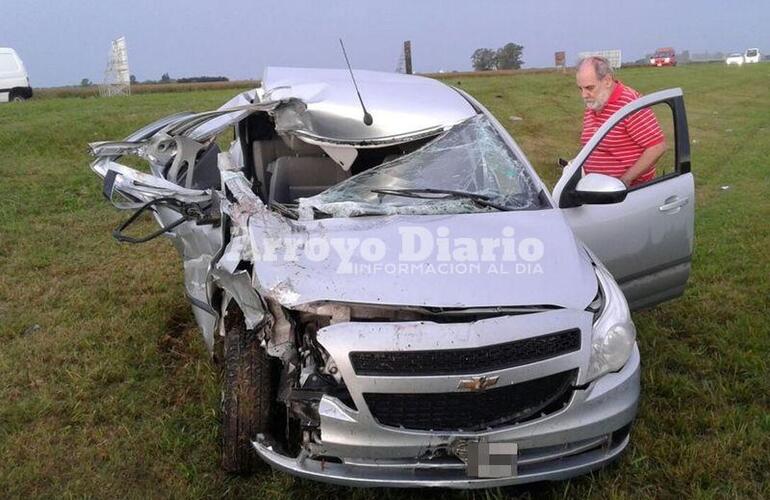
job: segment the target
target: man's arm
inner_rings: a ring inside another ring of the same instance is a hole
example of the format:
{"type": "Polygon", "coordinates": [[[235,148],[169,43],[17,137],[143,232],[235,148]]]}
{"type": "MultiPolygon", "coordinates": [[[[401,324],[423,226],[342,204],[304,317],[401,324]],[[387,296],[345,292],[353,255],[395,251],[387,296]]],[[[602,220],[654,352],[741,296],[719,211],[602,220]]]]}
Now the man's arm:
{"type": "Polygon", "coordinates": [[[649,169],[665,152],[667,148],[665,140],[644,150],[639,158],[634,165],[625,172],[620,178],[625,183],[627,187],[631,185],[634,180],[649,169]]]}
{"type": "Polygon", "coordinates": [[[665,137],[655,114],[651,108],[647,107],[640,110],[625,119],[625,129],[633,141],[644,150],[633,166],[619,178],[628,186],[641,175],[647,171],[663,154],[666,150],[665,137]]]}

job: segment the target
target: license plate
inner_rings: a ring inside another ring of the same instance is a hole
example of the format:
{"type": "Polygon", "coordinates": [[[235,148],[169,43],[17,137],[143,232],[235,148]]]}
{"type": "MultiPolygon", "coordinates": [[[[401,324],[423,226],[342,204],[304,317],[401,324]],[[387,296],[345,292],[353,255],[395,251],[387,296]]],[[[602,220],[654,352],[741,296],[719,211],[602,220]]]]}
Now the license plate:
{"type": "Polygon", "coordinates": [[[517,458],[518,452],[517,443],[505,442],[490,442],[483,440],[467,442],[467,454],[466,469],[468,476],[482,478],[492,478],[513,477],[517,475],[517,458]]]}

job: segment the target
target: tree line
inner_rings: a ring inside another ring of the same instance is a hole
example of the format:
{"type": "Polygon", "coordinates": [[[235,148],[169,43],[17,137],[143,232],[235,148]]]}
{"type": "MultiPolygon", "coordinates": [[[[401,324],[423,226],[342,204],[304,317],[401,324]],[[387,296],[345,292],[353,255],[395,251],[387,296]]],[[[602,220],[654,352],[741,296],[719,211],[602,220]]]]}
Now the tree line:
{"type": "MultiPolygon", "coordinates": [[[[146,84],[186,83],[196,83],[219,82],[226,82],[230,80],[226,77],[222,76],[197,76],[174,79],[170,77],[168,73],[162,73],[160,80],[147,80],[139,82],[134,74],[130,75],[130,82],[132,85],[137,83],[146,84]]],[[[80,85],[84,87],[95,85],[92,81],[86,78],[81,80],[80,85]]]]}
{"type": "Polygon", "coordinates": [[[508,43],[498,49],[480,48],[475,50],[471,58],[474,70],[479,71],[484,71],[506,69],[519,69],[524,63],[522,57],[524,46],[514,43],[508,43]]]}

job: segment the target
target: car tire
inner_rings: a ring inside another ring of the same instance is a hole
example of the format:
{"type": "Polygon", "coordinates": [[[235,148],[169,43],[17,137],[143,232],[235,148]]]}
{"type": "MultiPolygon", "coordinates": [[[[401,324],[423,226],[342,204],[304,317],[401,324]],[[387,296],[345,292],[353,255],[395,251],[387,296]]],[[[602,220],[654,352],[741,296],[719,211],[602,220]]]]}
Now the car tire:
{"type": "Polygon", "coordinates": [[[222,445],[222,468],[228,472],[236,474],[247,474],[256,470],[262,465],[251,443],[255,436],[267,430],[271,411],[273,378],[270,359],[261,346],[257,330],[247,330],[242,313],[237,307],[231,307],[225,318],[224,355],[224,366],[222,380],[222,408],[221,423],[222,445]]]}
{"type": "Polygon", "coordinates": [[[9,96],[9,101],[12,102],[23,102],[27,99],[22,95],[20,94],[15,92],[11,92],[9,96]]]}

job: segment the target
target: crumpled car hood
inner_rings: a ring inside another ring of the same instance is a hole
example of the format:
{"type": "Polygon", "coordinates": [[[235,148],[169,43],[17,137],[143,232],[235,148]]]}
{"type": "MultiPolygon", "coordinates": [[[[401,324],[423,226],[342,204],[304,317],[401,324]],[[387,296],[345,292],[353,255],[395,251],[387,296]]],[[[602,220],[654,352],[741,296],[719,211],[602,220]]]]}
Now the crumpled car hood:
{"type": "Polygon", "coordinates": [[[582,310],[595,298],[598,284],[591,262],[560,213],[555,210],[540,210],[427,216],[399,215],[298,221],[277,225],[272,217],[252,216],[249,221],[255,287],[259,292],[289,307],[323,301],[352,303],[453,308],[549,305],[582,310]],[[500,239],[500,248],[485,255],[480,248],[482,238],[500,239]],[[468,240],[475,240],[479,250],[475,256],[468,249],[468,240]],[[434,245],[432,252],[425,252],[428,234],[434,245]],[[404,261],[404,255],[421,258],[413,261],[404,261]]]}

